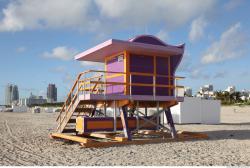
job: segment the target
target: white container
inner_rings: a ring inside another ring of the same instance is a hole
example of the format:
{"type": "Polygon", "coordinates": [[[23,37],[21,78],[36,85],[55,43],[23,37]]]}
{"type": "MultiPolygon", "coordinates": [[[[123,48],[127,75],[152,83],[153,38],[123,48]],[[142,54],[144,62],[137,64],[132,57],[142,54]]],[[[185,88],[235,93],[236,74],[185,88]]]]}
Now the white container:
{"type": "Polygon", "coordinates": [[[220,101],[218,100],[210,100],[202,99],[198,97],[184,97],[184,102],[181,102],[177,105],[172,107],[171,110],[174,122],[177,123],[184,124],[193,123],[212,124],[219,124],[220,122],[220,101]]]}
{"type": "Polygon", "coordinates": [[[27,106],[12,106],[13,110],[13,112],[27,112],[28,110],[27,106]]]}
{"type": "Polygon", "coordinates": [[[44,112],[47,113],[53,113],[53,108],[51,107],[46,107],[45,109],[44,107],[44,112]]]}

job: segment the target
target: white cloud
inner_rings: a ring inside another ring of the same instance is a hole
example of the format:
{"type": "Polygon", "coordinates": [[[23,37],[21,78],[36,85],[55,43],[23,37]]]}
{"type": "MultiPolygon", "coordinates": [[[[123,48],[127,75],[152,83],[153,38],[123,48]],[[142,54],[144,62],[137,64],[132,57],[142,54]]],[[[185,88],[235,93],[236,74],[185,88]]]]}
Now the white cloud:
{"type": "Polygon", "coordinates": [[[96,0],[96,3],[99,8],[102,15],[110,19],[114,19],[119,23],[123,25],[143,25],[151,23],[163,23],[170,27],[173,27],[181,25],[185,23],[194,17],[203,13],[210,11],[215,3],[215,0],[202,0],[204,1],[196,0],[188,0],[184,1],[178,0],[172,1],[174,0],[159,0],[155,1],[147,0],[142,1],[126,0],[121,1],[113,0],[96,0]]]}
{"type": "Polygon", "coordinates": [[[26,47],[19,47],[15,50],[19,53],[21,53],[26,51],[26,47]]]}
{"type": "Polygon", "coordinates": [[[58,66],[50,70],[52,72],[61,73],[65,72],[66,68],[63,66],[58,66]]]}
{"type": "Polygon", "coordinates": [[[208,12],[212,10],[216,0],[188,0],[184,1],[178,0],[175,1],[171,0],[159,0],[155,1],[149,0],[140,1],[128,0],[119,1],[115,0],[97,0],[93,1],[87,0],[40,0],[12,0],[2,11],[2,20],[0,20],[0,31],[16,31],[29,30],[41,28],[53,28],[58,29],[69,28],[81,31],[89,31],[98,32],[98,30],[107,31],[118,30],[132,27],[138,27],[145,26],[149,24],[163,24],[169,27],[174,27],[182,25],[194,18],[200,15],[208,12]]]}
{"type": "Polygon", "coordinates": [[[196,18],[196,19],[192,21],[189,34],[189,40],[192,42],[194,42],[200,39],[204,36],[204,29],[206,28],[207,24],[207,23],[204,18],[205,17],[200,17],[196,18]]]}
{"type": "Polygon", "coordinates": [[[168,31],[161,30],[160,31],[156,33],[156,36],[160,39],[166,43],[167,43],[168,39],[169,41],[169,36],[167,32],[168,31]]]}
{"type": "Polygon", "coordinates": [[[193,79],[210,79],[210,76],[202,71],[205,71],[201,68],[195,68],[197,69],[192,69],[189,74],[189,77],[193,79]]]}
{"type": "Polygon", "coordinates": [[[231,1],[227,1],[227,2],[224,6],[225,9],[227,10],[231,10],[236,8],[243,4],[244,0],[229,0],[231,1]]]}
{"type": "Polygon", "coordinates": [[[87,61],[80,61],[80,64],[84,67],[89,67],[87,68],[93,67],[95,71],[96,70],[104,70],[104,63],[95,62],[87,61]]]}
{"type": "Polygon", "coordinates": [[[77,50],[72,48],[69,48],[65,46],[59,46],[55,48],[50,52],[45,52],[41,55],[45,58],[54,58],[62,60],[70,60],[74,58],[74,56],[77,52],[77,50]]]}
{"type": "Polygon", "coordinates": [[[177,72],[188,72],[192,71],[192,70],[194,67],[192,58],[189,52],[187,51],[185,51],[185,52],[179,66],[177,70],[177,72]]]}
{"type": "Polygon", "coordinates": [[[211,45],[206,51],[201,60],[202,63],[205,64],[221,62],[227,60],[237,58],[243,56],[246,52],[248,45],[249,38],[246,33],[244,33],[241,29],[241,25],[242,24],[238,23],[229,28],[229,29],[222,33],[219,40],[212,43],[211,45]]]}
{"type": "Polygon", "coordinates": [[[96,21],[88,17],[88,11],[91,10],[91,2],[88,0],[83,1],[81,0],[42,0],[44,1],[36,0],[14,0],[9,3],[7,7],[2,10],[3,18],[0,22],[0,31],[19,31],[27,29],[46,28],[71,28],[80,29],[86,27],[90,27],[90,28],[96,24],[96,21]]]}

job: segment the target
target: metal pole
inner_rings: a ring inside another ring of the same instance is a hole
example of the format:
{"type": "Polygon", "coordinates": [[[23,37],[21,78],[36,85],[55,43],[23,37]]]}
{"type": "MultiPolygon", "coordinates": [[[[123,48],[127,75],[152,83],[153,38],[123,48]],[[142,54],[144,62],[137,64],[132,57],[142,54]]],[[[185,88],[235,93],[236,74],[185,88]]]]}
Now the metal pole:
{"type": "Polygon", "coordinates": [[[116,115],[117,109],[117,104],[116,103],[118,102],[114,101],[114,112],[113,110],[114,114],[113,112],[114,122],[114,132],[116,132],[116,127],[117,123],[116,125],[117,121],[116,115]]]}
{"type": "Polygon", "coordinates": [[[129,83],[130,81],[129,85],[130,89],[130,96],[129,94],[131,100],[132,92],[132,77],[130,72],[130,78],[129,83]]]}
{"type": "Polygon", "coordinates": [[[107,102],[105,100],[104,105],[104,115],[106,118],[106,112],[107,104],[106,106],[107,102]]]}
{"type": "Polygon", "coordinates": [[[137,131],[139,128],[139,114],[138,109],[139,111],[138,107],[139,109],[139,101],[137,101],[136,108],[136,115],[137,113],[136,118],[136,123],[137,131]]]}
{"type": "MultiPolygon", "coordinates": [[[[156,128],[158,131],[159,127],[159,119],[160,115],[158,114],[157,116],[157,128],[156,128]]],[[[157,101],[157,114],[158,112],[159,114],[159,101],[157,101]]]]}
{"type": "Polygon", "coordinates": [[[156,85],[155,87],[156,83],[156,80],[154,75],[153,78],[153,97],[155,101],[156,91],[156,85]]]}

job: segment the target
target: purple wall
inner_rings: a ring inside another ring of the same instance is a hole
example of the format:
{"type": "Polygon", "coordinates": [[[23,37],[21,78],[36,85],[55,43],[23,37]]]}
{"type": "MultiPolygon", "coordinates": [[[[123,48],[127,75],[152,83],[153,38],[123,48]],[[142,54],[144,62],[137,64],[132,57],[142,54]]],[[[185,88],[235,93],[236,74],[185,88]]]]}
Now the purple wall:
{"type": "MultiPolygon", "coordinates": [[[[124,94],[124,89],[125,89],[124,85],[110,85],[112,86],[107,86],[106,89],[107,89],[106,94],[124,94]]],[[[124,82],[124,76],[120,76],[112,78],[107,78],[107,80],[106,78],[107,82],[124,82]]]]}
{"type": "MultiPolygon", "coordinates": [[[[152,95],[153,93],[153,89],[152,87],[144,86],[132,86],[132,94],[135,95],[152,95]]],[[[152,84],[153,82],[153,77],[149,76],[145,76],[133,75],[132,78],[132,83],[137,83],[148,84],[152,84]]]]}
{"type": "MultiPolygon", "coordinates": [[[[106,65],[107,71],[123,72],[124,72],[124,59],[123,55],[118,55],[123,57],[123,59],[118,62],[118,57],[115,57],[110,60],[108,60],[106,65]]],[[[113,74],[108,74],[111,75],[113,74]]]]}
{"type": "MultiPolygon", "coordinates": [[[[154,57],[152,56],[147,56],[132,54],[130,56],[130,72],[149,73],[154,73],[154,57]]],[[[159,75],[169,75],[168,58],[164,57],[161,57],[157,56],[156,59],[156,73],[159,75]]],[[[125,72],[124,71],[124,59],[120,59],[118,62],[118,57],[115,57],[108,61],[107,62],[107,71],[125,72]]],[[[132,86],[131,88],[133,96],[134,95],[153,95],[153,87],[145,86],[132,86]]],[[[131,80],[132,78],[132,83],[153,84],[153,77],[149,76],[136,75],[132,75],[131,80]]],[[[125,86],[123,85],[118,85],[114,86],[107,86],[107,94],[124,94],[125,86]]],[[[173,95],[174,91],[174,89],[170,89],[165,87],[157,87],[156,90],[156,95],[166,96],[173,95]]],[[[171,76],[174,76],[176,68],[177,65],[178,67],[178,62],[180,57],[176,56],[171,56],[170,59],[170,64],[171,76]]],[[[167,77],[157,77],[156,80],[156,84],[160,84],[169,85],[174,83],[174,80],[171,80],[169,84],[169,78],[167,77]]],[[[120,77],[108,78],[107,81],[110,82],[125,82],[124,76],[118,76],[120,77]]],[[[115,75],[113,74],[107,74],[110,75],[115,75]]]]}
{"type": "MultiPolygon", "coordinates": [[[[132,54],[131,56],[130,54],[130,71],[133,72],[150,73],[154,73],[154,65],[153,56],[149,56],[137,55],[132,54]]],[[[168,58],[164,57],[156,57],[156,74],[161,75],[169,75],[168,60],[168,58]]],[[[135,95],[153,95],[153,87],[143,86],[132,86],[132,94],[135,95]]],[[[132,82],[134,83],[153,84],[153,77],[149,76],[132,75],[132,82]]],[[[165,96],[172,95],[173,91],[172,90],[170,95],[169,91],[169,88],[163,87],[157,87],[156,90],[156,95],[157,95],[165,96]]],[[[156,84],[160,84],[169,85],[169,78],[167,77],[157,77],[156,80],[156,84]]],[[[175,70],[173,69],[174,65],[170,67],[171,71],[175,70]]],[[[177,64],[176,60],[172,60],[175,65],[177,64]]],[[[173,74],[172,72],[171,77],[173,74]]]]}
{"type": "Polygon", "coordinates": [[[152,73],[154,72],[153,57],[149,56],[137,55],[131,54],[130,57],[130,72],[137,72],[148,73],[152,73]]]}
{"type": "MultiPolygon", "coordinates": [[[[106,65],[107,71],[122,72],[124,72],[124,59],[123,54],[115,57],[110,60],[108,60],[106,65]],[[121,56],[122,56],[123,59],[118,60],[118,57],[121,56]]],[[[114,85],[112,86],[107,86],[107,94],[124,94],[124,88],[126,88],[122,85],[114,85]]],[[[117,76],[119,77],[107,78],[107,82],[124,82],[124,76],[117,76]]],[[[110,73],[106,75],[108,76],[117,75],[113,73],[110,73]]]]}

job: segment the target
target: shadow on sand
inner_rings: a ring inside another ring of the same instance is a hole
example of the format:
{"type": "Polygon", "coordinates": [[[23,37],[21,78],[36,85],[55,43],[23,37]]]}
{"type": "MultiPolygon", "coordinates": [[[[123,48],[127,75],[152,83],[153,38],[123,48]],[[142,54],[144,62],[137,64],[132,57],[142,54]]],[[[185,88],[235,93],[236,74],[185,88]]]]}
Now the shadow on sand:
{"type": "Polygon", "coordinates": [[[209,131],[201,132],[207,134],[209,136],[209,140],[223,140],[227,139],[244,140],[250,140],[250,127],[249,130],[221,130],[209,131]]]}
{"type": "Polygon", "coordinates": [[[246,125],[250,126],[250,122],[245,122],[241,123],[221,123],[218,125],[235,125],[239,126],[242,125],[246,126],[246,125]]]}

